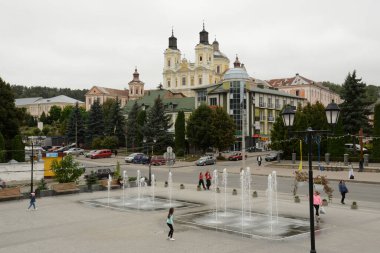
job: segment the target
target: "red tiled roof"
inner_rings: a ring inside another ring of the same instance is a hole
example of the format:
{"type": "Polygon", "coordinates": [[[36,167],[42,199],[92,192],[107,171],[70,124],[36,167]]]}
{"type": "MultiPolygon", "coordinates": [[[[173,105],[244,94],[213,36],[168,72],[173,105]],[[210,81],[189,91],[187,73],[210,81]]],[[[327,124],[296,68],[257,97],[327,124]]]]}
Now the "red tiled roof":
{"type": "Polygon", "coordinates": [[[128,97],[129,95],[129,91],[127,90],[121,90],[109,88],[97,86],[93,86],[86,94],[86,95],[91,93],[90,92],[93,88],[98,89],[101,93],[113,96],[117,96],[128,97]]]}
{"type": "Polygon", "coordinates": [[[297,77],[304,80],[305,82],[309,84],[313,83],[315,82],[311,80],[300,75],[296,75],[295,77],[287,78],[273,79],[266,81],[273,87],[277,87],[288,86],[292,84],[297,77]]]}

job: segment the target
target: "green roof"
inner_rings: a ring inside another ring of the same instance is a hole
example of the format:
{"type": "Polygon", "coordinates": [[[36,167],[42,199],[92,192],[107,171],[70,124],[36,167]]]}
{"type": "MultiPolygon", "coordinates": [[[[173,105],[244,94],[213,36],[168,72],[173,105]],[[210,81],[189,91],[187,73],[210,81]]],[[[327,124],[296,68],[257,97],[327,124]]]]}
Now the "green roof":
{"type": "Polygon", "coordinates": [[[124,111],[127,115],[136,101],[139,106],[144,105],[150,108],[154,105],[154,101],[160,96],[166,108],[165,111],[170,112],[177,112],[181,110],[185,112],[193,111],[195,108],[195,97],[171,98],[164,98],[166,94],[171,91],[165,90],[149,90],[143,97],[137,100],[131,100],[124,106],[124,111]]]}

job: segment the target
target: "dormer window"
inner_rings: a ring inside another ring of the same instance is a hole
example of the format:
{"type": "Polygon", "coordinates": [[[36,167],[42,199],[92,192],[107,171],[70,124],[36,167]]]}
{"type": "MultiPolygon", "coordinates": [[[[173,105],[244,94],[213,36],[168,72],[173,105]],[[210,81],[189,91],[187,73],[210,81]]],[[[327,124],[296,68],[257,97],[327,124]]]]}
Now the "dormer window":
{"type": "Polygon", "coordinates": [[[202,62],[202,56],[200,56],[199,61],[202,62]]]}
{"type": "Polygon", "coordinates": [[[170,60],[168,60],[167,65],[169,68],[170,66],[170,60]]]}

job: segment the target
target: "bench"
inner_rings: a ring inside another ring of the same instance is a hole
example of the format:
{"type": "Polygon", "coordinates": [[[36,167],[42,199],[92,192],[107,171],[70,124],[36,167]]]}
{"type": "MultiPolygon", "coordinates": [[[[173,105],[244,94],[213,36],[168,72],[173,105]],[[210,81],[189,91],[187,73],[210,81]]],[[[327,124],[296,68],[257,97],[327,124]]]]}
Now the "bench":
{"type": "Polygon", "coordinates": [[[56,194],[65,193],[72,193],[79,192],[79,188],[77,187],[76,183],[72,182],[68,183],[61,183],[52,185],[52,189],[56,194]]]}
{"type": "Polygon", "coordinates": [[[13,187],[9,188],[4,188],[1,190],[0,191],[0,200],[11,199],[17,198],[20,199],[23,195],[21,193],[21,188],[19,187],[13,187]]]}
{"type": "MultiPolygon", "coordinates": [[[[112,179],[111,183],[110,187],[111,185],[111,189],[121,188],[120,187],[120,183],[119,185],[118,180],[114,179],[112,179]]],[[[108,186],[108,179],[103,179],[105,180],[100,180],[100,185],[105,188],[109,187],[108,186]]]]}

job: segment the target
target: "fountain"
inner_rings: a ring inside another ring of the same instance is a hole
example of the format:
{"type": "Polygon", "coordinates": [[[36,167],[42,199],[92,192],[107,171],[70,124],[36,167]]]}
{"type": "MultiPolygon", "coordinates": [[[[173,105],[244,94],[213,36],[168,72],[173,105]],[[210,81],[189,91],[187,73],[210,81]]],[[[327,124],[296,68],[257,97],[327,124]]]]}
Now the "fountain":
{"type": "Polygon", "coordinates": [[[223,175],[222,182],[224,186],[224,216],[227,216],[227,182],[228,174],[226,168],[224,168],[223,171],[223,175]]]}
{"type": "Polygon", "coordinates": [[[126,172],[126,170],[124,170],[123,173],[123,208],[125,205],[125,187],[127,181],[128,183],[128,176],[126,172]]]}
{"type": "Polygon", "coordinates": [[[218,187],[218,171],[215,169],[213,172],[213,185],[214,191],[215,207],[215,222],[218,222],[218,195],[217,191],[218,187]]]}
{"type": "Polygon", "coordinates": [[[172,173],[173,172],[169,171],[168,178],[168,187],[169,203],[169,207],[172,207],[172,173]]]}
{"type": "Polygon", "coordinates": [[[154,207],[155,197],[155,176],[153,173],[151,176],[151,192],[153,205],[154,207]]]}
{"type": "Polygon", "coordinates": [[[274,170],[272,173],[268,175],[268,186],[267,190],[268,206],[268,215],[270,227],[271,232],[273,232],[273,223],[278,223],[278,217],[277,198],[277,178],[276,173],[274,170]],[[273,218],[275,212],[275,222],[273,218]]]}
{"type": "Polygon", "coordinates": [[[245,197],[244,190],[244,186],[245,182],[244,184],[245,179],[244,181],[245,175],[244,170],[241,170],[240,175],[241,192],[241,225],[242,231],[243,233],[244,223],[244,195],[245,197]]]}
{"type": "Polygon", "coordinates": [[[248,199],[248,204],[249,216],[249,220],[252,220],[251,211],[252,213],[251,196],[251,183],[252,179],[251,176],[250,167],[248,167],[247,166],[245,175],[246,177],[246,181],[245,179],[246,185],[246,194],[247,192],[246,196],[248,199]]]}
{"type": "Polygon", "coordinates": [[[107,204],[109,208],[110,199],[110,195],[111,183],[112,179],[110,174],[108,175],[107,188],[107,199],[108,201],[107,204]]]}

